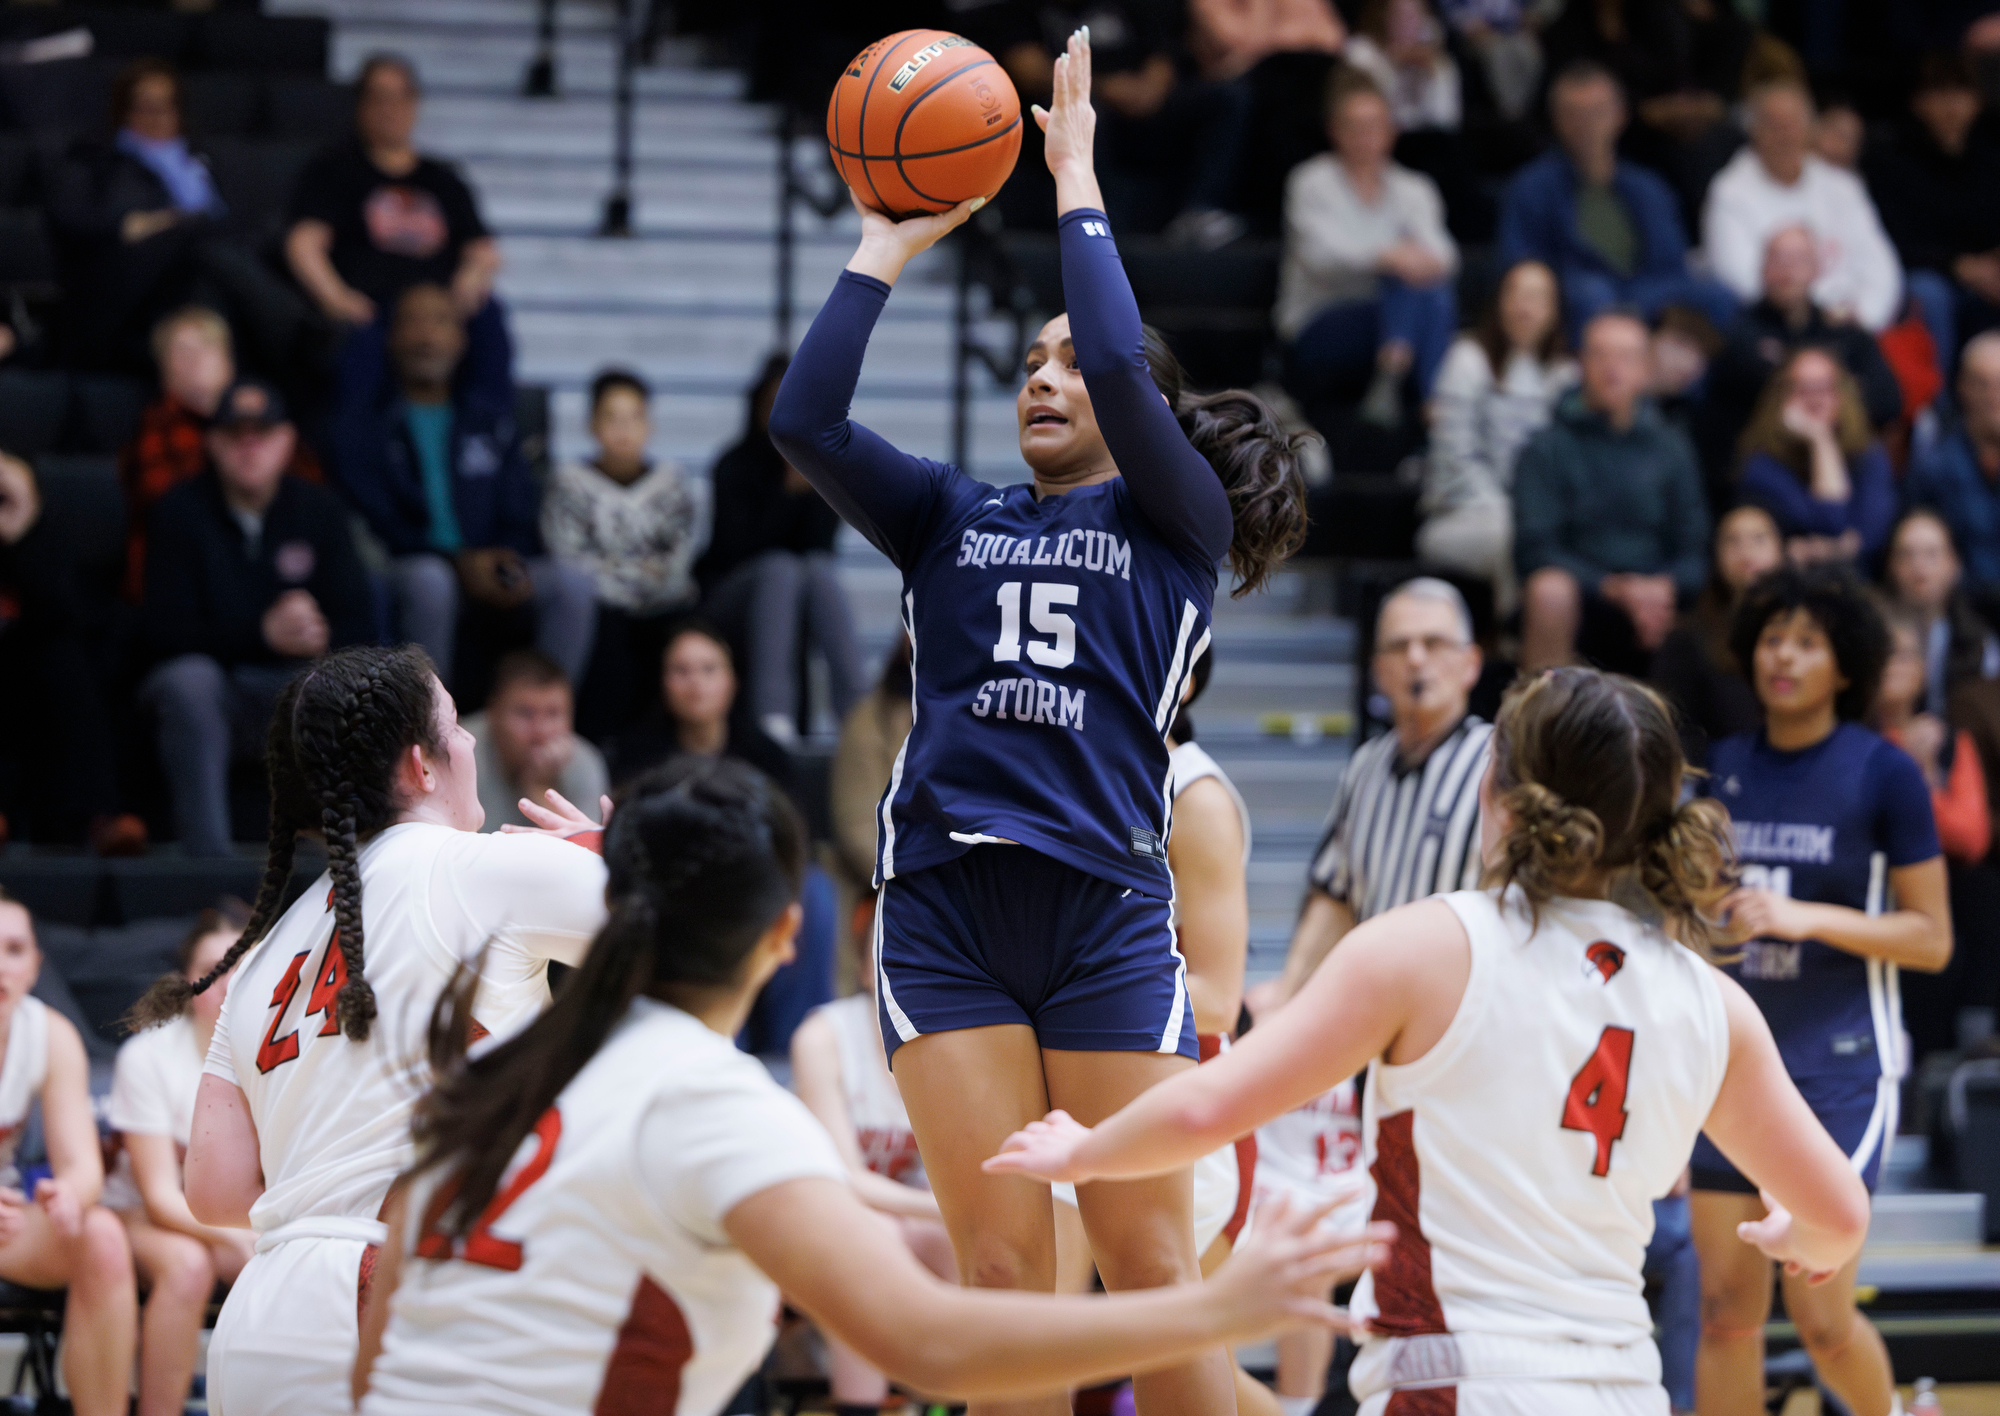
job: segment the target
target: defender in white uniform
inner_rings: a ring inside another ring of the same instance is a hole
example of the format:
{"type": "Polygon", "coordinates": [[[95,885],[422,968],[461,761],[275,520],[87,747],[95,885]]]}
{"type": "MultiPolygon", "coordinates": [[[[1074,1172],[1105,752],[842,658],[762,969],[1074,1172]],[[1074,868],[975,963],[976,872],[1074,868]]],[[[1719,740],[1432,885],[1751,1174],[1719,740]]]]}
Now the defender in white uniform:
{"type": "Polygon", "coordinates": [[[1655,1199],[1676,1180],[1701,1130],[1784,1206],[1741,1232],[1769,1254],[1818,1272],[1837,1268],[1858,1248],[1867,1226],[1866,1191],[1791,1084],[1761,1016],[1739,986],[1606,895],[1638,902],[1696,945],[1709,940],[1697,903],[1720,896],[1730,849],[1726,817],[1710,803],[1676,806],[1683,766],[1669,710],[1643,685],[1590,670],[1564,668],[1517,689],[1501,713],[1482,801],[1482,848],[1495,888],[1406,905],[1358,926],[1285,1008],[1220,1061],[1158,1087],[1091,1132],[1058,1113],[1015,1138],[988,1168],[1061,1178],[1152,1173],[1273,1116],[1367,1064],[1367,1141],[1377,1217],[1399,1226],[1391,1261],[1362,1283],[1353,1308],[1368,1329],[1350,1379],[1365,1416],[1447,1412],[1510,1416],[1667,1412],[1639,1271],[1655,1199]]]}
{"type": "MultiPolygon", "coordinates": [[[[683,760],[640,779],[621,803],[608,833],[611,918],[556,1004],[515,1038],[473,1056],[444,1078],[419,1115],[420,1170],[392,1203],[390,1229],[405,1242],[385,1252],[355,1376],[365,1416],[664,1412],[704,1416],[722,1406],[770,1345],[779,1288],[825,1330],[882,1368],[927,1390],[1010,1397],[1108,1373],[1165,1365],[1293,1306],[1333,1258],[1281,1273],[1257,1245],[1209,1282],[1098,1301],[949,1288],[920,1267],[883,1219],[860,1204],[825,1130],[730,1042],[763,984],[794,951],[804,830],[780,792],[741,763],[683,760]]],[[[1298,1245],[1304,1226],[1294,1224],[1278,1245],[1298,1245]]]]}
{"type": "Polygon", "coordinates": [[[243,941],[224,958],[237,969],[207,1056],[186,1170],[186,1196],[197,1220],[254,1228],[257,1251],[229,1294],[208,1350],[208,1403],[217,1416],[348,1412],[361,1296],[386,1233],[380,1215],[392,1181],[412,1162],[411,1112],[431,1081],[425,1038],[434,1004],[461,966],[477,970],[473,1016],[485,1032],[515,1032],[548,1001],[547,961],[576,962],[603,918],[604,864],[590,849],[540,835],[482,835],[472,743],[420,651],[356,649],[323,658],[280,697],[273,722],[274,862],[289,865],[288,827],[329,818],[329,870],[264,932],[287,870],[267,870],[266,887],[243,941]]]}

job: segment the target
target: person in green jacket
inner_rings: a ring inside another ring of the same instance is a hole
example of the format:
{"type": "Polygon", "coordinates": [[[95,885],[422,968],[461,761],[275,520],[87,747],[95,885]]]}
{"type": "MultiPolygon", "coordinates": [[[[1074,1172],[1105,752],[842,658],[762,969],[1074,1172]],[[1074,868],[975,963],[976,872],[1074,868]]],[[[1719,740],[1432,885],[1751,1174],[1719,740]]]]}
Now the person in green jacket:
{"type": "Polygon", "coordinates": [[[1558,403],[1552,421],[1523,447],[1516,467],[1514,497],[1516,571],[1523,581],[1522,670],[1530,672],[1584,658],[1606,669],[1642,677],[1674,622],[1678,604],[1698,594],[1704,579],[1709,520],[1697,460],[1688,439],[1663,419],[1646,396],[1649,366],[1648,328],[1633,314],[1612,311],[1591,319],[1582,336],[1581,387],[1558,403]]]}

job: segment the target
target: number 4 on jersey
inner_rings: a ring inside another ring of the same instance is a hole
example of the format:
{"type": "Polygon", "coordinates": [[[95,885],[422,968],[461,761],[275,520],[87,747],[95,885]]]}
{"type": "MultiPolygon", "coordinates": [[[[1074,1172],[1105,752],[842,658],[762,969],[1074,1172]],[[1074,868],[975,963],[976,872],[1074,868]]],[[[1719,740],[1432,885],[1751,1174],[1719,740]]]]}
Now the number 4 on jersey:
{"type": "Polygon", "coordinates": [[[1629,1116],[1625,1108],[1631,1059],[1635,1034],[1630,1028],[1606,1026],[1592,1054],[1573,1079],[1563,1110],[1561,1128],[1592,1134],[1596,1144],[1592,1174],[1601,1177],[1608,1175],[1613,1141],[1622,1137],[1629,1116]]]}

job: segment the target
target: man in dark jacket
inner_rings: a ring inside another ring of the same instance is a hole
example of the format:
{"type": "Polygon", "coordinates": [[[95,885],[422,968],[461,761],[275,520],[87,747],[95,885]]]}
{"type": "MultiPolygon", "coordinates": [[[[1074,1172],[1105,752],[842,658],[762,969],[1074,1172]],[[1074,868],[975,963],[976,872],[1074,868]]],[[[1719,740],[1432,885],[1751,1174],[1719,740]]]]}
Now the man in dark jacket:
{"type": "Polygon", "coordinates": [[[1514,494],[1516,568],[1524,583],[1522,668],[1532,670],[1572,662],[1578,652],[1608,669],[1643,676],[1674,621],[1678,602],[1696,595],[1705,579],[1709,522],[1694,452],[1684,436],[1662,420],[1645,395],[1649,364],[1648,329],[1631,314],[1607,311],[1587,326],[1581,352],[1582,387],[1558,403],[1552,422],[1529,441],[1517,460],[1514,494]]]}
{"type": "Polygon", "coordinates": [[[1558,274],[1574,334],[1601,309],[1616,304],[1634,305],[1650,318],[1670,304],[1697,309],[1720,329],[1732,318],[1736,301],[1720,283],[1687,272],[1687,242],[1674,193],[1660,176],[1617,157],[1617,143],[1628,118],[1623,94],[1613,74],[1592,60],[1572,63],[1553,82],[1548,103],[1558,146],[1518,171],[1503,194],[1497,243],[1500,271],[1524,259],[1540,260],[1558,274]]]}
{"type": "Polygon", "coordinates": [[[402,637],[425,647],[447,686],[452,683],[453,652],[461,606],[465,599],[501,610],[534,603],[537,646],[578,683],[588,662],[595,627],[595,587],[587,571],[545,556],[538,527],[540,493],[526,462],[512,411],[467,388],[454,392],[454,375],[466,349],[466,332],[450,292],[433,283],[405,289],[396,305],[388,339],[395,388],[386,403],[342,409],[335,435],[334,460],[339,483],[393,558],[392,577],[402,637]]]}
{"type": "Polygon", "coordinates": [[[207,437],[211,467],[161,497],[153,512],[141,613],[146,636],[159,661],[141,686],[141,697],[157,714],[159,751],[168,777],[177,834],[189,854],[222,855],[230,852],[228,770],[236,756],[255,756],[278,692],[305,664],[328,651],[372,639],[369,591],[343,508],[329,492],[287,474],[297,437],[279,395],[266,384],[241,379],[224,394],[207,437]]]}

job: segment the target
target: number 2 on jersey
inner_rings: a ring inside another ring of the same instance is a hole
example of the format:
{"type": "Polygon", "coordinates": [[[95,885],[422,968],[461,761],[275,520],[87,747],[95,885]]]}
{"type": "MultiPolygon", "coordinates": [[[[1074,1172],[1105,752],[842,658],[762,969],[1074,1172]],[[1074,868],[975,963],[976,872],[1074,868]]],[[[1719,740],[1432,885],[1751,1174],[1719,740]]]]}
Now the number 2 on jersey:
{"type": "MultiPolygon", "coordinates": [[[[303,966],[310,953],[306,951],[294,956],[274,991],[271,999],[272,1019],[256,1058],[260,1072],[267,1073],[299,1056],[298,1028],[280,1037],[277,1032],[300,985],[303,966]]],[[[338,994],[348,981],[345,961],[340,949],[340,936],[337,927],[326,946],[326,953],[318,970],[300,1026],[316,1014],[324,1013],[324,1021],[318,1035],[331,1037],[340,1030],[335,1008],[338,994]]]]}
{"type": "Polygon", "coordinates": [[[1591,1173],[1599,1178],[1608,1175],[1613,1142],[1623,1136],[1628,1117],[1625,1105],[1635,1033],[1629,1028],[1606,1026],[1593,1053],[1574,1077],[1563,1110],[1561,1128],[1589,1133],[1595,1139],[1595,1157],[1591,1173]]]}
{"type": "Polygon", "coordinates": [[[534,1154],[484,1208],[471,1230],[460,1240],[442,1232],[437,1226],[459,1190],[460,1181],[456,1175],[438,1188],[425,1214],[421,1234],[414,1251],[418,1257],[431,1260],[461,1259],[466,1262],[507,1271],[519,1271],[524,1261],[523,1243],[493,1234],[492,1229],[510,1207],[545,1174],[553,1160],[562,1127],[560,1112],[552,1105],[538,1120],[530,1136],[537,1142],[534,1154]]]}

